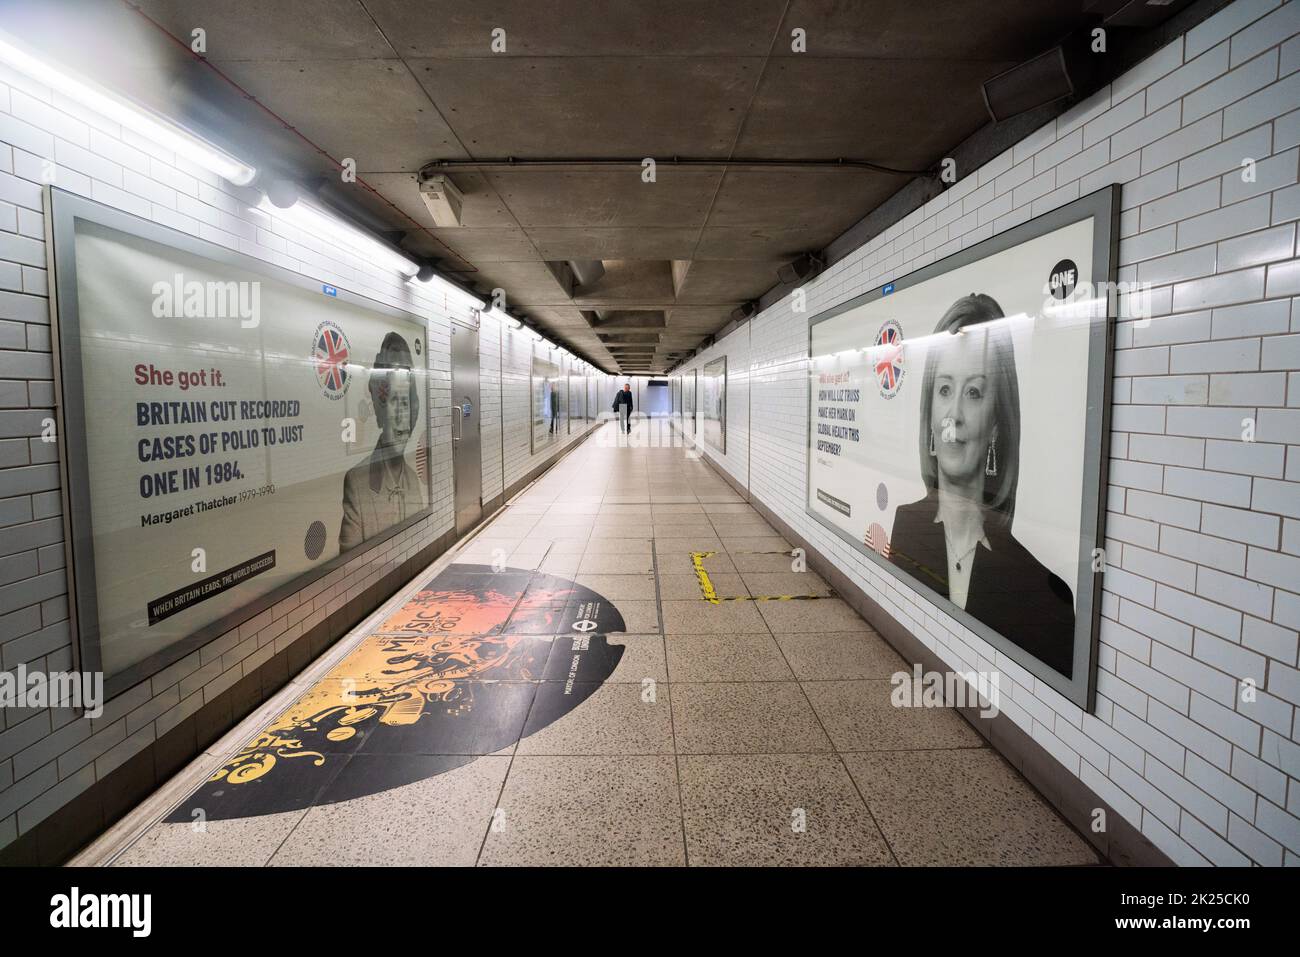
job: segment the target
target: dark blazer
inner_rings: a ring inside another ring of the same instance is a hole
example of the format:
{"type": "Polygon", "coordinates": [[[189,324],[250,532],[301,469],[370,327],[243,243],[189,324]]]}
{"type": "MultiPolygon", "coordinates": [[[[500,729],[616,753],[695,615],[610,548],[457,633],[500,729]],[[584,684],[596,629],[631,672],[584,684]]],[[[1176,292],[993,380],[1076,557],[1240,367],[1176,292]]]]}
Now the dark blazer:
{"type": "MultiPolygon", "coordinates": [[[[967,560],[973,563],[964,611],[1066,676],[1071,677],[1075,618],[1072,591],[1068,585],[1034,558],[1012,535],[1009,528],[991,519],[984,529],[989,548],[979,544],[967,560]]],[[[944,597],[949,598],[947,550],[943,524],[934,522],[938,511],[938,493],[932,492],[924,499],[898,507],[889,544],[889,561],[944,597]]]]}
{"type": "Polygon", "coordinates": [[[619,405],[626,405],[630,413],[633,409],[633,393],[629,390],[619,390],[614,401],[614,409],[617,411],[619,405]]]}

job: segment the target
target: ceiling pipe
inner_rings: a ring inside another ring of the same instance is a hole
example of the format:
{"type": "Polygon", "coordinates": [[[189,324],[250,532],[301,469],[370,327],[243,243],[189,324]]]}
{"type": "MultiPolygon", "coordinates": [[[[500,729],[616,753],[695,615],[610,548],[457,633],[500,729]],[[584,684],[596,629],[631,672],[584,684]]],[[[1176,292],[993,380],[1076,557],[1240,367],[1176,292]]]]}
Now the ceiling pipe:
{"type": "MultiPolygon", "coordinates": [[[[655,159],[657,166],[697,168],[702,167],[728,170],[737,169],[831,169],[903,176],[937,175],[937,167],[924,170],[916,170],[896,168],[864,160],[843,158],[823,159],[717,159],[675,156],[655,159]]],[[[611,157],[582,158],[538,157],[523,158],[508,157],[499,159],[467,160],[452,159],[431,161],[422,168],[421,175],[426,175],[426,171],[445,169],[487,170],[509,168],[550,167],[629,167],[642,168],[646,157],[627,158],[611,157]]]]}

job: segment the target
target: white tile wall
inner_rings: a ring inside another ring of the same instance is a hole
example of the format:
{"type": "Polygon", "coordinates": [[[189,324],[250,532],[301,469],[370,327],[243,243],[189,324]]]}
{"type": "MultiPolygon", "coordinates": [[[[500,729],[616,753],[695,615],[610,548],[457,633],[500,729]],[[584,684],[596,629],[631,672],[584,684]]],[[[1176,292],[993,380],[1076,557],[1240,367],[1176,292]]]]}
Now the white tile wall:
{"type": "MultiPolygon", "coordinates": [[[[432,517],[326,576],[110,702],[101,718],[91,722],[66,709],[0,709],[0,848],[9,843],[189,716],[453,526],[449,337],[453,309],[468,310],[466,302],[356,259],[354,254],[253,208],[261,195],[231,185],[147,141],[83,110],[20,75],[0,67],[0,668],[71,669],[73,641],[68,618],[59,476],[55,447],[40,440],[41,421],[54,407],[41,182],[53,171],[54,185],[424,317],[431,369],[426,422],[432,456],[432,517]]],[[[496,320],[486,320],[481,334],[484,496],[489,498],[502,491],[502,435],[505,431],[506,484],[559,453],[564,444],[536,457],[528,454],[528,338],[507,332],[504,350],[496,320]]]]}
{"type": "Polygon", "coordinates": [[[735,388],[749,390],[747,410],[729,394],[727,471],[745,481],[737,455],[747,449],[749,491],[812,542],[947,663],[957,667],[998,668],[1010,682],[1002,710],[1175,861],[1190,864],[1300,864],[1300,672],[1297,668],[1300,590],[1300,317],[1296,222],[1300,215],[1300,0],[1237,0],[1091,97],[888,229],[807,285],[808,310],[795,314],[789,296],[678,371],[690,372],[717,354],[728,354],[735,388]],[[1117,331],[1106,550],[1114,563],[1105,573],[1097,713],[1087,715],[804,516],[808,319],[818,312],[1109,183],[1123,183],[1119,278],[1155,282],[1153,320],[1134,321],[1123,301],[1117,331]],[[1255,703],[1242,702],[1238,683],[1249,677],[1260,688],[1255,703]],[[1241,442],[1241,419],[1256,420],[1255,443],[1241,442]],[[1255,160],[1255,180],[1242,180],[1245,159],[1255,160]]]}

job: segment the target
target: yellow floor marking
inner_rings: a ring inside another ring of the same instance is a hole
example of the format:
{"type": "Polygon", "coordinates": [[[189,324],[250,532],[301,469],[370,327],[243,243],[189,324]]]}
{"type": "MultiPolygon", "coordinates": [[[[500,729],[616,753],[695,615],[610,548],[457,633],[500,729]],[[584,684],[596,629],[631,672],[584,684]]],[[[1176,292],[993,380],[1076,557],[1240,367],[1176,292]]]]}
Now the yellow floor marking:
{"type": "Polygon", "coordinates": [[[816,600],[828,596],[809,595],[745,596],[723,597],[718,595],[704,566],[704,560],[716,554],[714,551],[692,552],[692,564],[703,594],[703,599],[713,604],[719,604],[726,601],[771,601],[816,600]]]}

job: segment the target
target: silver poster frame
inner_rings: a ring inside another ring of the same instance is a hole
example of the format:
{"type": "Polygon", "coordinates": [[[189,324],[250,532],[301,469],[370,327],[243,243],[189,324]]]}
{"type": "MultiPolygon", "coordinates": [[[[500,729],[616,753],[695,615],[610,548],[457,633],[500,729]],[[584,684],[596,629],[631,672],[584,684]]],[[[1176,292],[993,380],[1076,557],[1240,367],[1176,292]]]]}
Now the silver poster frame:
{"type": "MultiPolygon", "coordinates": [[[[538,350],[541,344],[534,343],[530,356],[529,399],[529,422],[530,454],[536,456],[539,452],[536,430],[536,421],[538,414],[536,403],[535,380],[539,378],[537,373],[538,350]]],[[[547,357],[540,357],[542,361],[552,366],[557,370],[554,379],[558,380],[565,377],[563,364],[555,359],[551,350],[547,348],[547,357]]],[[[541,445],[543,450],[557,444],[561,444],[559,433],[548,433],[549,438],[541,445]]],[[[550,378],[545,375],[540,378],[550,378]]]]}
{"type": "MultiPolygon", "coordinates": [[[[429,335],[428,321],[415,314],[193,236],[53,186],[44,187],[51,332],[69,614],[77,670],[101,672],[102,658],[90,493],[90,470],[86,442],[86,419],[75,242],[77,221],[86,221],[223,265],[236,267],[413,325],[427,344],[429,335]]],[[[426,480],[426,508],[363,543],[286,582],[242,607],[204,626],[179,641],[104,679],[105,700],[115,697],[343,565],[357,559],[433,514],[432,468],[426,480]]],[[[429,453],[434,454],[433,415],[426,412],[425,427],[429,453]]],[[[428,347],[423,350],[426,391],[429,383],[428,347]]],[[[426,393],[424,407],[433,408],[426,393]]]]}
{"type": "Polygon", "coordinates": [[[1021,224],[824,311],[809,320],[807,341],[809,405],[805,441],[805,513],[906,587],[966,627],[1037,678],[1089,713],[1094,711],[1103,570],[1088,573],[1104,540],[1105,502],[1109,448],[1113,356],[1116,315],[1115,278],[1118,266],[1120,186],[1111,185],[1021,224]],[[812,337],[815,326],[852,309],[994,255],[1012,247],[1088,218],[1094,219],[1092,286],[1107,289],[1106,316],[1092,323],[1089,339],[1087,383],[1087,413],[1084,430],[1085,456],[1076,592],[1078,596],[1071,677],[1067,678],[915,578],[909,576],[811,508],[813,431],[812,337]]]}
{"type": "Polygon", "coordinates": [[[701,409],[699,434],[701,440],[707,445],[722,455],[726,456],[727,436],[727,425],[728,357],[724,355],[704,363],[702,370],[705,377],[710,378],[717,378],[716,374],[709,371],[714,366],[721,364],[721,384],[719,392],[719,418],[721,438],[721,445],[715,445],[707,436],[704,424],[708,420],[701,409]]]}

